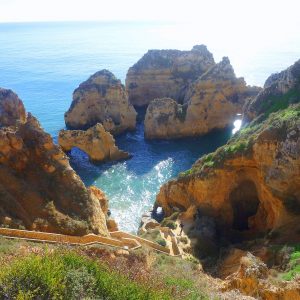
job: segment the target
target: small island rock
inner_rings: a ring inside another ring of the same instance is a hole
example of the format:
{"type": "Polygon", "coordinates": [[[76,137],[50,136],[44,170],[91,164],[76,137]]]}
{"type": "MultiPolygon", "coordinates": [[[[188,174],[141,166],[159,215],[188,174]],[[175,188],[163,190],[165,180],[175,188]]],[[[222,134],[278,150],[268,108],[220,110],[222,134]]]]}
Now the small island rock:
{"type": "Polygon", "coordinates": [[[105,130],[102,124],[99,123],[85,131],[83,130],[61,130],[59,134],[58,142],[64,151],[70,151],[74,147],[76,147],[87,153],[89,157],[92,162],[99,162],[126,159],[130,157],[128,153],[121,150],[115,145],[115,141],[113,137],[109,132],[105,130]]]}
{"type": "Polygon", "coordinates": [[[70,108],[65,114],[65,120],[66,126],[70,129],[87,129],[98,123],[101,123],[105,129],[115,135],[123,132],[127,130],[134,130],[136,125],[136,112],[133,106],[129,103],[127,93],[124,86],[121,83],[109,70],[103,70],[94,74],[86,81],[80,84],[73,94],[73,100],[70,108]]]}
{"type": "Polygon", "coordinates": [[[133,66],[129,69],[126,78],[126,87],[128,91],[130,102],[135,106],[147,106],[153,99],[158,98],[170,97],[179,103],[183,101],[186,92],[190,84],[215,64],[212,54],[207,49],[206,45],[196,45],[191,51],[169,50],[150,50],[133,66]]]}

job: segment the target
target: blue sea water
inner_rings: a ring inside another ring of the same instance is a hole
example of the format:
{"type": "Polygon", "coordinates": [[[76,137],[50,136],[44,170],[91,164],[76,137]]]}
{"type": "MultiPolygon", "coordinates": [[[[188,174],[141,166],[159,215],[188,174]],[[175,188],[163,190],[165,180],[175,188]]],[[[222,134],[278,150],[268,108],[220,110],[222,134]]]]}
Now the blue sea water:
{"type": "MultiPolygon", "coordinates": [[[[14,90],[24,102],[26,109],[34,114],[40,121],[45,130],[56,139],[59,130],[65,127],[63,116],[71,103],[73,90],[93,73],[104,68],[109,69],[124,82],[127,70],[149,49],[191,49],[193,45],[205,43],[218,62],[223,56],[229,56],[238,76],[244,76],[249,84],[262,85],[269,74],[284,69],[300,57],[300,40],[277,47],[256,47],[254,51],[249,51],[249,46],[241,43],[219,43],[217,39],[203,34],[204,29],[190,28],[187,24],[148,23],[70,22],[68,23],[30,23],[0,24],[0,86],[14,90]]],[[[117,144],[123,149],[133,154],[133,158],[127,161],[96,166],[89,163],[85,154],[75,149],[71,153],[70,162],[87,185],[96,185],[106,192],[110,200],[110,205],[113,215],[119,223],[121,228],[128,231],[136,231],[142,213],[151,207],[161,184],[192,165],[198,157],[215,149],[226,142],[230,134],[228,131],[216,132],[205,137],[178,141],[145,141],[143,137],[143,124],[139,123],[136,132],[125,134],[117,138],[117,144]]]]}

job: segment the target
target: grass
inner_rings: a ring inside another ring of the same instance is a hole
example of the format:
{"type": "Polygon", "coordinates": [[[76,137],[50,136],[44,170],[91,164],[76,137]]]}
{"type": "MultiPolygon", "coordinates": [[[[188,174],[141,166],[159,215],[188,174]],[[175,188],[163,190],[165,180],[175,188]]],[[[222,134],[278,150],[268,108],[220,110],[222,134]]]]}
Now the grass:
{"type": "Polygon", "coordinates": [[[164,247],[166,246],[166,241],[163,239],[159,230],[154,228],[149,230],[145,233],[141,234],[141,237],[147,239],[148,239],[164,247]]]}
{"type": "Polygon", "coordinates": [[[199,261],[195,259],[192,261],[185,260],[177,258],[172,258],[168,256],[160,254],[155,261],[153,267],[161,273],[164,283],[168,289],[172,290],[175,299],[197,300],[220,299],[217,297],[212,297],[212,295],[208,296],[207,292],[207,286],[208,282],[201,276],[197,270],[197,268],[199,265],[199,261]]]}
{"type": "Polygon", "coordinates": [[[18,258],[8,265],[1,268],[0,275],[0,299],[7,297],[13,299],[84,299],[116,299],[125,300],[151,299],[155,300],[166,299],[171,299],[171,294],[167,291],[154,290],[151,286],[133,281],[125,275],[119,273],[96,261],[71,251],[63,253],[57,252],[40,255],[30,255],[24,258],[18,258]]]}
{"type": "Polygon", "coordinates": [[[165,227],[169,227],[171,229],[176,229],[177,227],[176,221],[178,217],[179,213],[177,212],[176,212],[171,215],[171,216],[164,218],[162,222],[161,221],[161,226],[165,227]]]}
{"type": "Polygon", "coordinates": [[[259,110],[260,113],[263,113],[265,118],[266,118],[272,113],[282,110],[286,109],[290,104],[292,104],[300,102],[300,90],[296,88],[290,90],[286,93],[282,95],[275,95],[271,96],[263,101],[261,106],[259,110]]]}
{"type": "Polygon", "coordinates": [[[296,276],[300,276],[300,244],[295,246],[293,251],[290,256],[288,267],[288,271],[282,274],[282,279],[289,281],[293,280],[296,276]]]}
{"type": "Polygon", "coordinates": [[[198,299],[202,300],[213,299],[208,295],[212,292],[207,288],[206,277],[201,277],[197,267],[198,263],[175,258],[150,251],[134,252],[126,256],[112,258],[113,251],[102,247],[72,247],[42,244],[0,238],[1,247],[0,252],[1,265],[0,274],[0,299],[12,299],[25,300],[38,299],[42,300],[51,299],[72,299],[134,300],[154,300],[175,299],[189,300],[198,299]]]}
{"type": "MultiPolygon", "coordinates": [[[[219,148],[214,152],[203,156],[188,170],[179,174],[180,178],[197,175],[201,176],[205,176],[209,170],[218,168],[223,166],[226,161],[241,156],[246,157],[252,154],[253,145],[263,136],[262,140],[264,142],[268,140],[284,141],[287,137],[287,133],[298,126],[300,126],[300,104],[291,105],[285,109],[286,105],[280,104],[281,102],[277,101],[266,113],[268,116],[266,119],[264,115],[254,120],[244,128],[243,128],[229,140],[227,144],[219,148]]],[[[282,103],[287,103],[283,98],[282,103]]]]}

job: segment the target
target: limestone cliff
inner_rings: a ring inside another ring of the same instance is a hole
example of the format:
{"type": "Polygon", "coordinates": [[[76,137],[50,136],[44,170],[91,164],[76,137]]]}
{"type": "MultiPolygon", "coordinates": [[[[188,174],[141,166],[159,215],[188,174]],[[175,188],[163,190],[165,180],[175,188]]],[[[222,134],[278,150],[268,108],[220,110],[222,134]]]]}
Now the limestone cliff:
{"type": "Polygon", "coordinates": [[[247,86],[243,78],[236,78],[234,71],[228,58],[224,57],[222,61],[212,67],[195,81],[190,86],[185,96],[184,104],[182,105],[171,99],[157,99],[151,102],[147,110],[145,120],[145,137],[150,139],[155,138],[162,138],[166,139],[190,136],[203,135],[214,129],[222,129],[233,124],[237,114],[241,112],[247,98],[257,94],[260,88],[247,86]]]}
{"type": "Polygon", "coordinates": [[[197,210],[200,215],[212,217],[219,231],[228,237],[231,232],[239,232],[246,235],[266,233],[270,231],[277,232],[276,238],[284,240],[300,240],[300,138],[300,103],[272,114],[263,120],[259,118],[255,120],[235,135],[227,144],[216,151],[203,157],[196,162],[191,169],[183,173],[176,179],[172,180],[161,187],[156,202],[157,206],[162,206],[167,216],[178,209],[184,212],[185,217],[192,220],[197,210]]]}
{"type": "Polygon", "coordinates": [[[22,101],[12,91],[0,89],[0,118],[1,122],[0,133],[0,223],[6,226],[15,227],[75,235],[79,235],[91,232],[107,235],[106,217],[101,208],[99,199],[94,191],[86,188],[78,176],[70,166],[68,159],[61,149],[54,144],[50,135],[44,132],[36,118],[29,113],[27,117],[22,101]]]}
{"type": "Polygon", "coordinates": [[[149,104],[152,99],[159,98],[169,97],[178,102],[182,102],[190,83],[197,79],[201,75],[206,72],[209,68],[215,64],[212,54],[207,49],[205,45],[199,45],[193,47],[192,51],[166,50],[150,50],[133,66],[129,70],[126,77],[126,88],[128,91],[130,102],[136,106],[145,106],[149,104]]]}
{"type": "Polygon", "coordinates": [[[98,123],[101,123],[105,129],[113,134],[118,134],[127,130],[134,130],[136,123],[136,112],[128,100],[128,96],[123,85],[121,83],[109,70],[103,70],[94,74],[86,81],[80,84],[73,94],[73,100],[69,109],[65,114],[65,122],[67,127],[71,129],[86,129],[98,123]]]}
{"type": "Polygon", "coordinates": [[[24,107],[22,102],[15,93],[14,94],[11,90],[5,89],[0,88],[0,127],[15,125],[16,125],[17,121],[24,122],[26,118],[26,115],[24,107]]]}
{"type": "Polygon", "coordinates": [[[115,141],[112,135],[104,129],[103,124],[98,123],[92,127],[85,131],[81,130],[61,130],[59,134],[58,142],[64,151],[70,151],[73,147],[77,147],[87,153],[89,157],[92,162],[98,162],[116,160],[124,159],[129,158],[129,153],[122,151],[115,145],[115,141]]]}
{"type": "Polygon", "coordinates": [[[244,112],[244,121],[247,122],[262,114],[268,115],[272,112],[285,108],[290,104],[296,103],[300,101],[300,59],[291,66],[282,72],[271,75],[266,81],[263,90],[255,97],[245,105],[244,112]]]}

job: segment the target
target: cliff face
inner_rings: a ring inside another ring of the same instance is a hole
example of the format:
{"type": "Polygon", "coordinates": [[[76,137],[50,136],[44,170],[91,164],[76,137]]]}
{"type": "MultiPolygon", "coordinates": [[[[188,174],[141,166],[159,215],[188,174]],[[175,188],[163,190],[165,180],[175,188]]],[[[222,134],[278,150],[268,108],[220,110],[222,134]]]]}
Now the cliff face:
{"type": "Polygon", "coordinates": [[[168,216],[177,208],[185,212],[185,217],[192,219],[197,208],[201,215],[212,217],[220,231],[227,234],[232,230],[244,233],[252,233],[256,234],[286,227],[286,234],[278,237],[290,241],[294,239],[300,240],[298,233],[300,226],[300,110],[300,103],[270,115],[264,120],[256,119],[232,138],[226,145],[220,148],[214,153],[205,156],[196,162],[191,169],[180,175],[177,179],[173,180],[162,186],[156,200],[157,205],[162,206],[168,216]]]}
{"type": "Polygon", "coordinates": [[[159,98],[168,97],[172,98],[178,102],[182,102],[189,85],[212,66],[215,64],[212,54],[207,49],[203,44],[198,46],[194,46],[191,51],[167,50],[150,50],[133,66],[129,70],[126,77],[126,88],[128,92],[130,102],[136,106],[145,106],[149,104],[152,99],[159,98]]]}
{"type": "Polygon", "coordinates": [[[80,86],[73,92],[73,101],[70,108],[65,114],[65,122],[67,127],[71,129],[86,129],[98,123],[101,123],[105,129],[113,134],[118,134],[127,130],[134,130],[136,123],[136,113],[132,105],[129,103],[127,94],[124,87],[118,79],[110,72],[105,69],[94,74],[86,81],[80,84],[80,86]]]}
{"type": "Polygon", "coordinates": [[[10,90],[0,88],[0,127],[15,125],[18,121],[23,122],[25,121],[26,117],[26,115],[24,107],[22,102],[15,93],[14,93],[10,90]]]}
{"type": "Polygon", "coordinates": [[[228,58],[224,58],[221,62],[213,66],[193,83],[190,85],[185,97],[183,106],[170,99],[157,99],[151,102],[148,107],[145,119],[145,134],[146,138],[177,138],[189,136],[201,135],[205,134],[214,129],[220,128],[224,128],[232,124],[236,118],[237,113],[242,113],[242,109],[247,98],[257,94],[260,89],[253,87],[248,87],[242,77],[237,79],[228,58]]]}
{"type": "Polygon", "coordinates": [[[10,90],[1,90],[0,97],[0,118],[1,122],[0,133],[0,224],[12,227],[23,227],[37,230],[75,235],[79,235],[91,232],[107,235],[106,218],[102,210],[96,193],[86,187],[71,167],[66,156],[54,143],[50,135],[44,132],[39,123],[30,113],[26,116],[24,107],[20,99],[10,90]],[[9,109],[16,106],[18,108],[13,115],[9,109]]]}
{"type": "Polygon", "coordinates": [[[94,126],[90,128],[86,131],[78,130],[60,130],[58,142],[64,151],[70,151],[73,147],[77,147],[87,153],[91,161],[96,162],[108,161],[113,160],[117,160],[129,158],[129,153],[122,151],[115,145],[115,141],[112,135],[104,129],[103,125],[99,123],[94,126]]]}
{"type": "Polygon", "coordinates": [[[282,72],[271,75],[266,81],[263,90],[255,97],[245,105],[244,112],[244,121],[247,122],[252,120],[256,117],[262,114],[269,114],[280,109],[286,108],[288,105],[299,102],[300,96],[300,59],[291,66],[282,72]]]}

